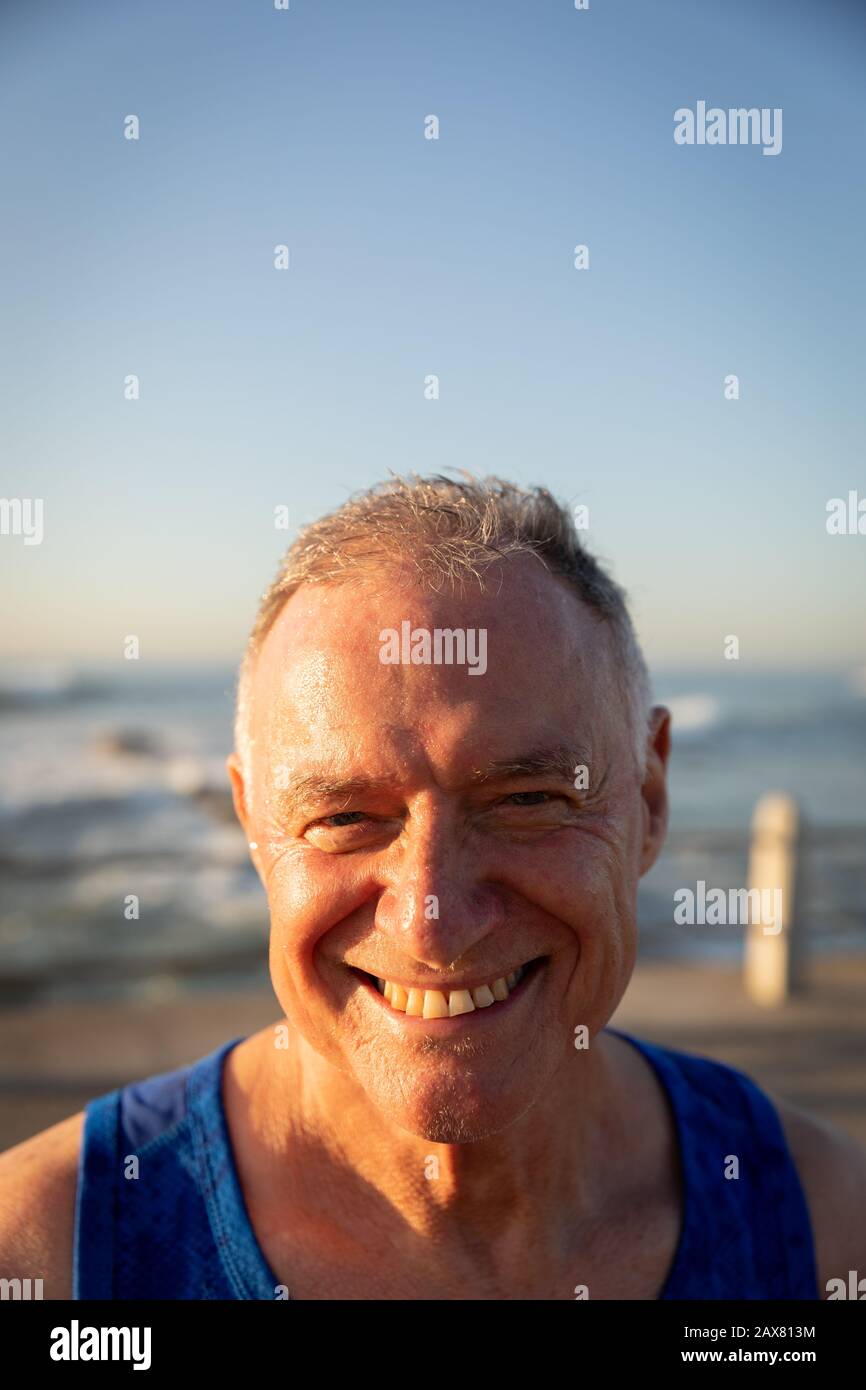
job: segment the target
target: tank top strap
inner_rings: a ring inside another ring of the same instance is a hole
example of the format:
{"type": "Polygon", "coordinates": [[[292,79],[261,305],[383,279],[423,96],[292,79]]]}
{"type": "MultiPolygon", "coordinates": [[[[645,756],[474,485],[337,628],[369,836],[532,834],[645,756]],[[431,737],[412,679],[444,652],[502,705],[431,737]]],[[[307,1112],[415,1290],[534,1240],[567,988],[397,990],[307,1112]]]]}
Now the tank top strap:
{"type": "Polygon", "coordinates": [[[117,1164],[117,1122],[120,1092],[116,1091],[90,1102],[86,1107],[78,1164],[73,1247],[73,1299],[105,1300],[114,1298],[113,1274],[115,1233],[113,1197],[117,1164]]]}
{"type": "Polygon", "coordinates": [[[274,1301],[281,1287],[259,1245],[249,1218],[237,1170],[221,1094],[221,1080],[225,1056],[241,1039],[236,1039],[219,1049],[191,1071],[187,1086],[189,1126],[197,1162],[200,1190],[206,1209],[212,1238],[236,1298],[274,1301]]]}
{"type": "Polygon", "coordinates": [[[193,1064],[131,1084],[100,1097],[87,1105],[79,1161],[73,1251],[73,1297],[79,1299],[274,1299],[278,1283],[268,1267],[249,1222],[234,1161],[221,1095],[223,1061],[238,1037],[193,1064]]]}
{"type": "Polygon", "coordinates": [[[684,1219],[679,1244],[661,1299],[819,1299],[811,1221],[805,1195],[776,1109],[766,1094],[745,1073],[712,1059],[646,1042],[618,1029],[606,1029],[636,1046],[652,1066],[669,1100],[676,1128],[684,1185],[684,1219]]]}

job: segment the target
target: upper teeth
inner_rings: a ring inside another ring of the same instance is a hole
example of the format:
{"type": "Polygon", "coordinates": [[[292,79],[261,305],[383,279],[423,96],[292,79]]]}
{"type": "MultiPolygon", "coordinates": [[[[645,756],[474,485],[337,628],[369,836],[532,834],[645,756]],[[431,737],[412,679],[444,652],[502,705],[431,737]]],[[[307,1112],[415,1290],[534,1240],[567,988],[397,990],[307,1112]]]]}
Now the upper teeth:
{"type": "Polygon", "coordinates": [[[438,990],[411,988],[378,977],[376,982],[379,990],[394,1008],[411,1016],[430,1018],[451,1017],[485,1007],[506,999],[525,974],[526,966],[522,966],[508,975],[469,989],[438,990]]]}

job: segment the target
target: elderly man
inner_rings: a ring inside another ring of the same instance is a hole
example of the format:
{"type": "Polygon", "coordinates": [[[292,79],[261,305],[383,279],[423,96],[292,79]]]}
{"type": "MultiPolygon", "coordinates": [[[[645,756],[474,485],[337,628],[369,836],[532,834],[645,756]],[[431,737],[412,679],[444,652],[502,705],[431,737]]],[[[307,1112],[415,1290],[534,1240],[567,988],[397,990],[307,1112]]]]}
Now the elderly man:
{"type": "Polygon", "coordinates": [[[866,1157],[849,1139],[769,1096],[741,1073],[707,1059],[650,1045],[608,1026],[636,963],[636,888],[665,841],[669,712],[650,705],[645,671],[621,592],[579,543],[568,516],[543,489],[525,492],[500,480],[397,479],[353,500],[299,535],[262,603],[240,675],[236,750],[228,762],[236,809],[270,904],[270,969],[283,1020],[255,1036],[229,1042],[187,1068],[125,1087],[2,1157],[2,1275],[43,1276],[48,1296],[273,1299],[818,1299],[851,1269],[866,1271],[866,1157]]]}

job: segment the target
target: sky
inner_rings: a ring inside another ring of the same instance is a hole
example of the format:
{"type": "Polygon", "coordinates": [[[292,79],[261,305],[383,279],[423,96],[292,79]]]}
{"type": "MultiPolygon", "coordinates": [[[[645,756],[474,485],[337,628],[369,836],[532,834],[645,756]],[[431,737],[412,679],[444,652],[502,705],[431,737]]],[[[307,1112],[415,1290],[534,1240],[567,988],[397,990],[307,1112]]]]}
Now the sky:
{"type": "Polygon", "coordinates": [[[0,496],[44,500],[42,544],[0,534],[0,661],[120,662],[126,635],[137,634],[143,661],[235,661],[263,592],[296,528],[394,471],[495,473],[589,507],[587,542],[626,589],[649,662],[719,665],[729,633],[753,666],[853,667],[866,661],[866,534],[828,535],[827,501],[866,491],[863,401],[866,6],[837,0],[593,1],[585,12],[562,0],[347,4],[322,0],[123,3],[0,3],[0,383],[0,496]],[[698,105],[782,109],[782,147],[676,145],[674,111],[698,105]],[[275,507],[288,507],[290,531],[274,528],[275,507]],[[589,247],[589,269],[574,269],[577,244],[589,247]],[[289,269],[274,268],[275,246],[289,247],[289,269]],[[739,377],[739,400],[724,398],[727,375],[739,377]],[[139,117],[139,140],[123,137],[128,115],[139,117]],[[123,395],[129,374],[139,377],[139,400],[123,395]],[[439,377],[439,399],[424,398],[429,375],[439,377]],[[429,115],[439,119],[438,140],[424,138],[429,115]]]}

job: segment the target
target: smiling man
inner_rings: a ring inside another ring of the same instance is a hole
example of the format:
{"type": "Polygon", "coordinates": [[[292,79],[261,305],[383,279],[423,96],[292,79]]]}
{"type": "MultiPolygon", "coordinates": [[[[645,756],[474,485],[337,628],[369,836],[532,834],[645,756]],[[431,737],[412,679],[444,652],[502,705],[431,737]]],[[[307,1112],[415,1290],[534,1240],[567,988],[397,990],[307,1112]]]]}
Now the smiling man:
{"type": "Polygon", "coordinates": [[[188,1068],[116,1091],[0,1159],[2,1274],[44,1277],[47,1296],[91,1298],[494,1299],[823,1298],[829,1281],[866,1266],[866,1159],[845,1136],[769,1096],[744,1075],[710,1060],[653,1046],[608,1027],[636,964],[636,885],[656,860],[666,835],[670,714],[650,703],[646,673],[621,592],[580,545],[568,515],[543,489],[526,492],[499,480],[397,479],[357,498],[299,535],[262,603],[239,679],[236,750],[228,761],[236,809],[269,902],[271,976],[283,1019],[258,1035],[229,1042],[188,1068]]]}

